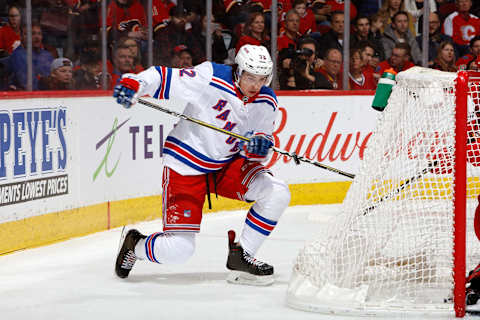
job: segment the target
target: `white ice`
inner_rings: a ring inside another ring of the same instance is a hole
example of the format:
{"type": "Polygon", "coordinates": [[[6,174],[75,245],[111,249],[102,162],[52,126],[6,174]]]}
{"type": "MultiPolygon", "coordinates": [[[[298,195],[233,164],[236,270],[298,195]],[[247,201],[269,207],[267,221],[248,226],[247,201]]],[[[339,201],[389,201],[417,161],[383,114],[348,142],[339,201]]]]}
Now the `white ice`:
{"type": "MultiPolygon", "coordinates": [[[[237,211],[207,214],[203,219],[201,232],[197,237],[196,254],[184,265],[160,265],[143,261],[137,262],[127,279],[119,279],[114,274],[114,262],[117,251],[121,228],[111,230],[42,247],[22,251],[0,257],[0,320],[79,319],[83,320],[128,319],[213,319],[224,320],[237,319],[260,320],[279,319],[354,319],[354,317],[344,317],[311,313],[291,309],[286,306],[285,297],[293,263],[299,249],[317,234],[325,231],[325,223],[338,211],[338,205],[320,205],[289,207],[274,231],[261,248],[257,257],[274,265],[276,282],[270,287],[261,287],[234,285],[226,282],[227,230],[234,229],[239,235],[245,218],[245,211],[237,211]]],[[[161,220],[137,224],[133,226],[145,234],[161,231],[161,220]]]]}

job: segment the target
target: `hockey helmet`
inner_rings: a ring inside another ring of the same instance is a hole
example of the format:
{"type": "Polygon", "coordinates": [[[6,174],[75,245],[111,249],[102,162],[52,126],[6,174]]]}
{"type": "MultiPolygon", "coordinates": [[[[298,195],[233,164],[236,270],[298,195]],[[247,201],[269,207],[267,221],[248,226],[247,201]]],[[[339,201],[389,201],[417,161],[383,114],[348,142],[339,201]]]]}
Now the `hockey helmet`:
{"type": "Polygon", "coordinates": [[[235,63],[238,65],[236,74],[237,82],[240,78],[242,72],[246,71],[254,75],[267,76],[267,79],[265,85],[268,86],[271,82],[272,78],[273,64],[268,50],[263,46],[250,45],[248,44],[241,47],[235,58],[235,63]]]}

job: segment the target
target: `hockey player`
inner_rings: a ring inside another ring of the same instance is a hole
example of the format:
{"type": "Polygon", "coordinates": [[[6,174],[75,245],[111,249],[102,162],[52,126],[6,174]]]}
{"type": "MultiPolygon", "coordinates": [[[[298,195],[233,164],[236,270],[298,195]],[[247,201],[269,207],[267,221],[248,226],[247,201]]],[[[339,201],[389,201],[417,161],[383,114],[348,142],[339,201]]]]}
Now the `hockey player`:
{"type": "Polygon", "coordinates": [[[235,231],[228,231],[229,249],[226,267],[233,271],[226,280],[230,282],[260,285],[273,284],[273,266],[254,258],[259,248],[274,228],[290,201],[290,193],[287,185],[273,176],[270,171],[260,163],[268,157],[273,141],[272,134],[277,113],[277,100],[273,90],[268,87],[272,78],[273,63],[266,48],[262,46],[245,45],[239,50],[233,67],[207,62],[188,69],[176,69],[160,66],[152,67],[138,74],[127,74],[123,76],[113,95],[119,103],[128,108],[136,102],[137,96],[148,95],[160,99],[182,99],[187,101],[184,114],[233,132],[249,136],[251,140],[244,145],[234,138],[181,119],[166,139],[164,147],[164,165],[162,182],[163,192],[163,231],[146,236],[135,230],[123,232],[115,270],[119,277],[126,278],[137,259],[164,264],[185,262],[194,253],[196,233],[200,232],[202,209],[207,194],[208,201],[211,190],[225,197],[254,203],[248,212],[239,241],[235,243],[235,231]]]}

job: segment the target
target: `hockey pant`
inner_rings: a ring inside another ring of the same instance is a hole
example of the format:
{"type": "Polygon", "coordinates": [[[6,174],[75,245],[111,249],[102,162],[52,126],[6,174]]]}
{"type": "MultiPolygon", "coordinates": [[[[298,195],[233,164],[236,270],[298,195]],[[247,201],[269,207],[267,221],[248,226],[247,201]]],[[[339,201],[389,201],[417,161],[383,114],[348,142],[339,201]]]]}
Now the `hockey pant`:
{"type": "MultiPolygon", "coordinates": [[[[153,262],[169,264],[174,263],[183,263],[193,255],[195,248],[195,234],[199,232],[202,216],[202,210],[207,189],[205,175],[195,176],[182,176],[166,166],[163,173],[163,216],[164,228],[163,232],[151,234],[145,240],[140,240],[136,247],[135,252],[138,258],[147,259],[153,262]]],[[[254,203],[248,212],[239,241],[243,248],[250,254],[254,256],[266,238],[275,227],[280,217],[290,202],[290,193],[287,184],[272,176],[268,170],[259,163],[238,158],[214,176],[218,194],[225,197],[254,203]]],[[[209,185],[213,186],[213,177],[209,174],[209,185]]]]}

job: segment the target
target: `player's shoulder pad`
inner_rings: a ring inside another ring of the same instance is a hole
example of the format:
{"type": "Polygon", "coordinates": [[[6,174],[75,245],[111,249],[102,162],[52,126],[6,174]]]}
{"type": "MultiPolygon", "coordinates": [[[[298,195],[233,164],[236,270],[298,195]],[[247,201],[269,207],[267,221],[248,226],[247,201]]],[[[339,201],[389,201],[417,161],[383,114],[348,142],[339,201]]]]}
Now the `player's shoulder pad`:
{"type": "Polygon", "coordinates": [[[276,111],[278,107],[278,101],[276,96],[273,90],[269,87],[263,86],[254,102],[255,103],[265,103],[269,105],[273,108],[273,111],[276,111]]]}
{"type": "Polygon", "coordinates": [[[211,63],[213,71],[213,77],[214,77],[218,78],[228,83],[229,84],[233,84],[232,69],[232,67],[227,65],[219,64],[212,62],[211,63]]]}

